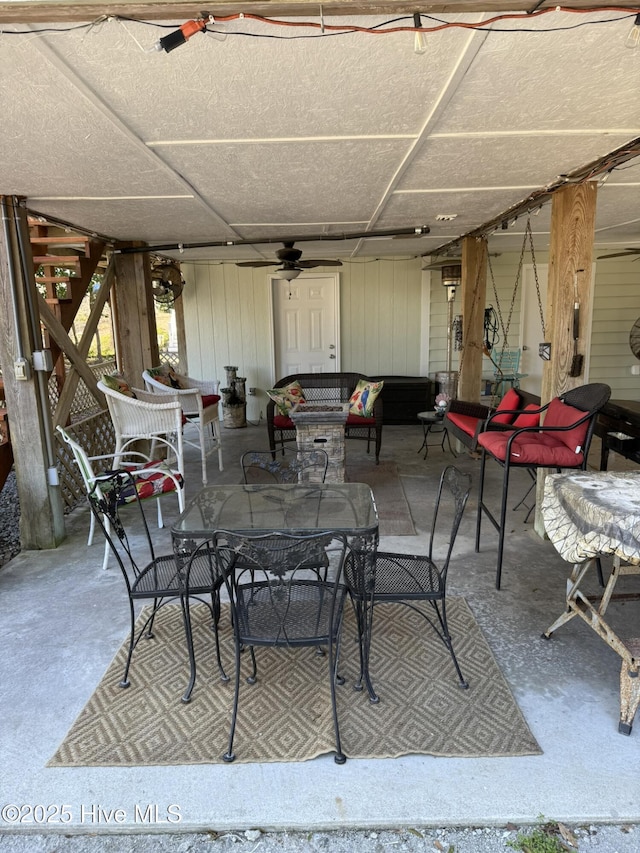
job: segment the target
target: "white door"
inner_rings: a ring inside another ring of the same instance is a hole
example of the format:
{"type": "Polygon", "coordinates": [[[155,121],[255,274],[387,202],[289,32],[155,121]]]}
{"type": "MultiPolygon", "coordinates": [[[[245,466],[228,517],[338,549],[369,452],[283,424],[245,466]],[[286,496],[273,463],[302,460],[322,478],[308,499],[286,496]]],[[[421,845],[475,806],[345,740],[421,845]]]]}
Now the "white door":
{"type": "Polygon", "coordinates": [[[274,359],[276,379],[298,373],[338,372],[340,368],[338,291],[339,274],[302,273],[296,280],[288,281],[273,277],[271,281],[273,294],[274,330],[274,359]]]}
{"type": "MultiPolygon", "coordinates": [[[[522,290],[522,300],[520,316],[520,345],[522,349],[519,372],[528,375],[520,381],[520,385],[523,389],[535,394],[539,395],[541,390],[543,362],[539,355],[539,344],[544,342],[538,297],[533,265],[525,265],[523,269],[522,290]]],[[[546,311],[546,303],[548,264],[536,265],[543,315],[546,311]]]]}

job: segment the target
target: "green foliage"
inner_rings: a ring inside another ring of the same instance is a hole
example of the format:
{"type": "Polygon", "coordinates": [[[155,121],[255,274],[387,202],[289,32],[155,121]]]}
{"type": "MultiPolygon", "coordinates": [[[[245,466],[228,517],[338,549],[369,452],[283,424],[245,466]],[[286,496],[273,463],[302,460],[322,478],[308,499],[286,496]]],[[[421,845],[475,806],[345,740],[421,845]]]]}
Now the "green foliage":
{"type": "Polygon", "coordinates": [[[546,821],[541,814],[538,819],[541,823],[528,834],[519,833],[515,840],[506,842],[508,846],[523,853],[565,853],[569,848],[561,841],[559,836],[560,832],[558,823],[551,821],[546,821]]]}

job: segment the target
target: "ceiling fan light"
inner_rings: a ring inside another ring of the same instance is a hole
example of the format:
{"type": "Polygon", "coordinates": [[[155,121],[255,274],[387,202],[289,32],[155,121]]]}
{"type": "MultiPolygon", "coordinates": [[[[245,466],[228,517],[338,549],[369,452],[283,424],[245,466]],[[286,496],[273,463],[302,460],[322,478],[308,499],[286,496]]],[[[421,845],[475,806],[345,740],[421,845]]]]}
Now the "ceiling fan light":
{"type": "Polygon", "coordinates": [[[290,281],[297,278],[303,270],[299,269],[292,268],[290,269],[284,269],[276,270],[274,274],[277,277],[284,280],[290,281]]]}

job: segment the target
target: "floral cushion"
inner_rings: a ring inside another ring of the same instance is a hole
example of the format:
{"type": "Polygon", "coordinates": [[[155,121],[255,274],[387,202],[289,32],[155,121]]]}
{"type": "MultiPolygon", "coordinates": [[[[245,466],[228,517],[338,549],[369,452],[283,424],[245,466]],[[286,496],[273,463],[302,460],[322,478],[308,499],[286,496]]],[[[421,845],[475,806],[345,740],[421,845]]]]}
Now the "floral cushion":
{"type": "Polygon", "coordinates": [[[371,382],[364,380],[359,380],[356,388],[350,398],[349,403],[349,414],[365,417],[372,417],[375,402],[383,387],[384,381],[375,382],[371,382]]]}
{"type": "Polygon", "coordinates": [[[105,386],[111,390],[118,392],[130,398],[135,398],[136,396],[131,387],[121,375],[117,374],[109,374],[102,376],[102,380],[105,386]]]}
{"type": "Polygon", "coordinates": [[[184,387],[178,376],[171,365],[168,369],[168,377],[172,388],[181,389],[184,387]]]}
{"type": "MultiPolygon", "coordinates": [[[[182,475],[178,472],[173,472],[173,477],[163,471],[162,461],[150,461],[144,465],[143,469],[124,466],[124,468],[132,473],[135,489],[139,498],[143,499],[171,492],[176,490],[176,479],[181,489],[184,485],[182,475]],[[144,471],[148,468],[153,468],[153,471],[144,471]]],[[[120,503],[126,504],[135,501],[135,495],[132,484],[129,488],[125,488],[120,494],[120,503]]]]}
{"type": "Polygon", "coordinates": [[[275,404],[276,409],[280,415],[287,416],[293,407],[297,404],[306,402],[302,388],[297,380],[282,388],[267,389],[266,393],[275,404]]]}
{"type": "Polygon", "coordinates": [[[149,369],[148,372],[151,377],[156,381],[168,387],[179,389],[183,387],[179,380],[177,375],[171,366],[161,365],[161,366],[149,369]]]}

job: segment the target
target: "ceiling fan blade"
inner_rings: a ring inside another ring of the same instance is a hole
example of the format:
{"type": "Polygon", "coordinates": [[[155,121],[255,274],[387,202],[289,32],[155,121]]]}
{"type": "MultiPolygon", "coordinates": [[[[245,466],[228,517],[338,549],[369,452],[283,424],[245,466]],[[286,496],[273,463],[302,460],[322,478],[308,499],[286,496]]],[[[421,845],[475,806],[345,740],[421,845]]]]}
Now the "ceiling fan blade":
{"type": "Polygon", "coordinates": [[[610,254],[603,256],[598,256],[597,259],[604,259],[620,257],[630,257],[637,254],[640,254],[640,249],[630,249],[617,253],[610,254]]]}
{"type": "Polygon", "coordinates": [[[243,267],[251,267],[255,268],[271,266],[276,266],[282,262],[278,260],[273,260],[271,261],[254,261],[236,262],[236,266],[243,267]]]}
{"type": "Polygon", "coordinates": [[[312,260],[300,260],[296,262],[296,266],[303,268],[313,268],[323,266],[341,266],[342,262],[338,260],[316,259],[312,260]]]}

